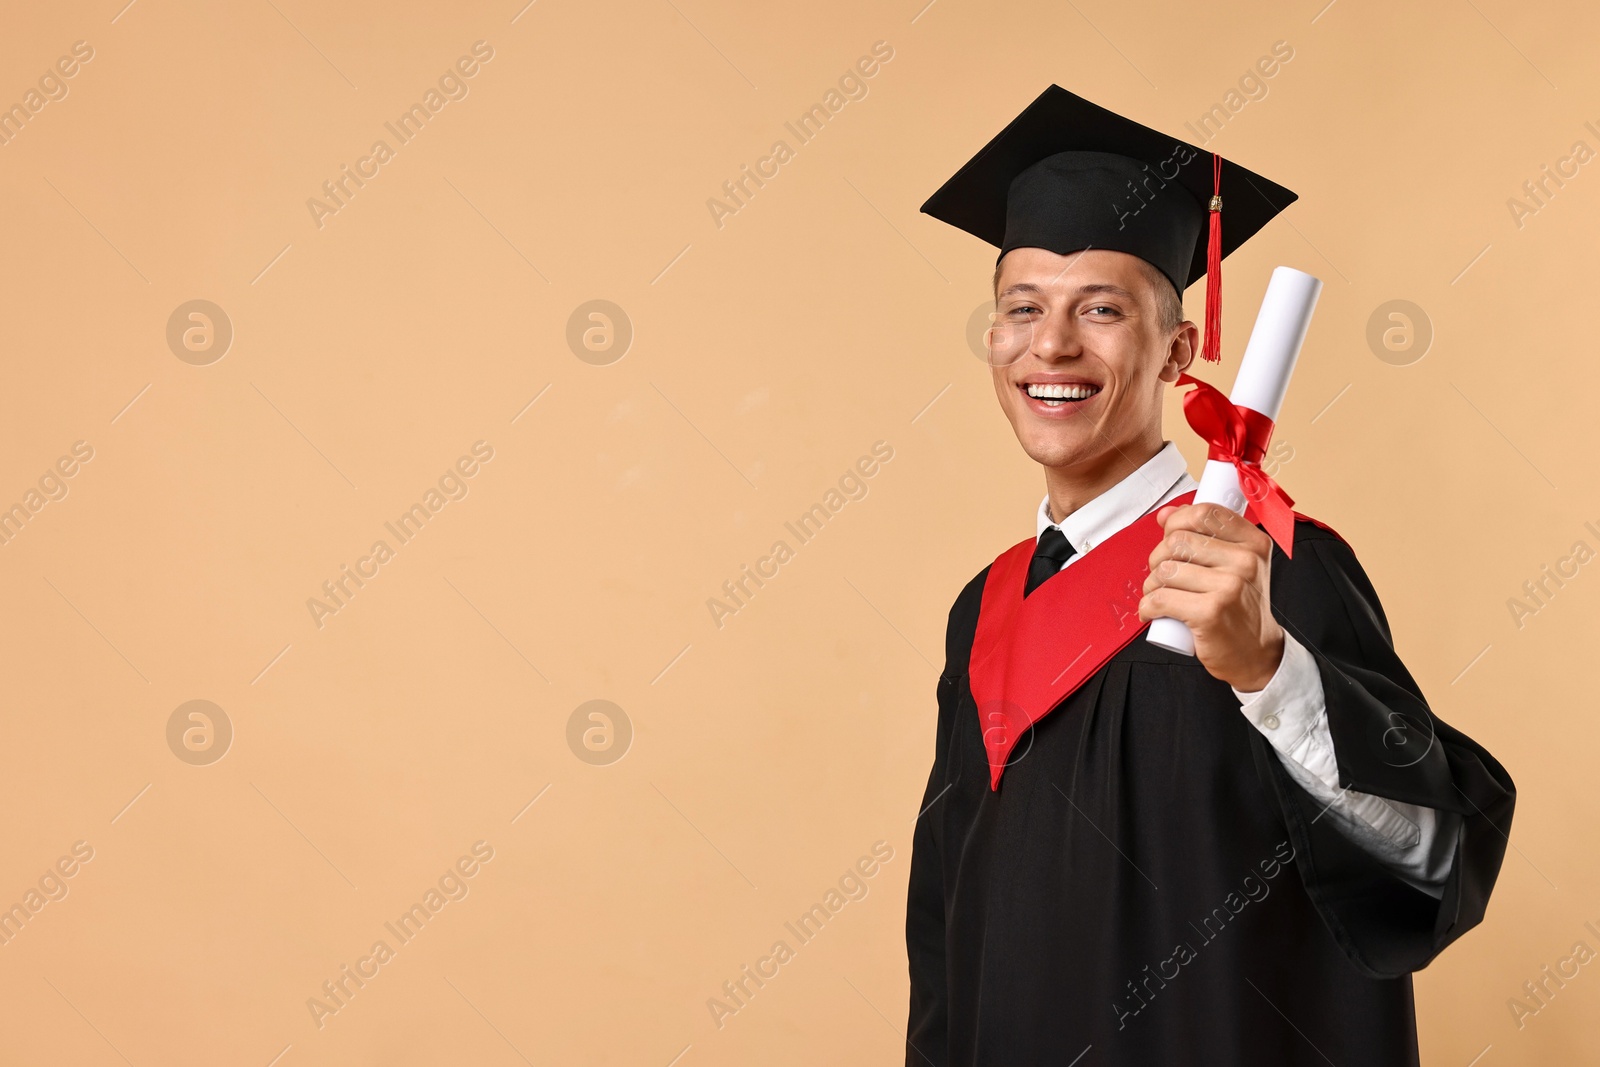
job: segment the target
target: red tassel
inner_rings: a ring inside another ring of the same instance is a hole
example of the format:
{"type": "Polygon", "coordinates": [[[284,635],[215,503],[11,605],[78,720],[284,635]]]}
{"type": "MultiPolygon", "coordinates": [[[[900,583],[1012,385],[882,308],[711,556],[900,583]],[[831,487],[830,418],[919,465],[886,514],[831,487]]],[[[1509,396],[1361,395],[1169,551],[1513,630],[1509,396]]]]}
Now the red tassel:
{"type": "Polygon", "coordinates": [[[1220,362],[1221,298],[1221,208],[1220,181],[1222,162],[1220,156],[1213,154],[1214,193],[1209,205],[1209,229],[1207,251],[1207,276],[1205,326],[1202,353],[1202,359],[1214,362],[1220,362]]]}

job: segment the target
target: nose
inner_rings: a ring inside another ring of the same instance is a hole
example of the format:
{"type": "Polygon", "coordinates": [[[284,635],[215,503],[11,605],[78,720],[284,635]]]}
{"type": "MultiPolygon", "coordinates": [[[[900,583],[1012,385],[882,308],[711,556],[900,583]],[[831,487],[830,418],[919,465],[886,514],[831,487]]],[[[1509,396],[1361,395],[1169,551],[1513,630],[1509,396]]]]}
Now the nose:
{"type": "Polygon", "coordinates": [[[1051,314],[1035,321],[1029,352],[1043,362],[1054,362],[1079,357],[1082,353],[1081,336],[1072,315],[1051,314]]]}

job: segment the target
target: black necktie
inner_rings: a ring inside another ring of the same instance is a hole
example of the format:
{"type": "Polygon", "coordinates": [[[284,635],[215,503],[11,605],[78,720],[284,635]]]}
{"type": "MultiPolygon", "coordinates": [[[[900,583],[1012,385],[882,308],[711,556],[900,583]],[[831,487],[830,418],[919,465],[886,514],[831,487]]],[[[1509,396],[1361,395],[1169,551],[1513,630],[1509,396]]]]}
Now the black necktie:
{"type": "Polygon", "coordinates": [[[1051,526],[1038,538],[1035,551],[1030,564],[1024,595],[1028,595],[1039,585],[1060,570],[1063,564],[1075,554],[1075,549],[1057,526],[1051,526]]]}

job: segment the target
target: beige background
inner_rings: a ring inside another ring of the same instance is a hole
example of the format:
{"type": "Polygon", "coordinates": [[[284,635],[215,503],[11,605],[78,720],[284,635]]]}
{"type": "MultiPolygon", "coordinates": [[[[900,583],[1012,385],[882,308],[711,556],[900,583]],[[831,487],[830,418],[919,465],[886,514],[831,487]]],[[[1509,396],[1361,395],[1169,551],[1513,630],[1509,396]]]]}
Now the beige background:
{"type": "MultiPolygon", "coordinates": [[[[1519,629],[1506,602],[1581,540],[1600,550],[1600,477],[1594,473],[1591,320],[1600,179],[1584,167],[1519,226],[1506,201],[1583,141],[1600,151],[1595,10],[1577,2],[1138,4],[827,3],[756,8],[720,0],[346,5],[116,1],[33,6],[0,37],[0,103],[17,102],[79,40],[94,54],[0,151],[4,203],[0,507],[19,503],[79,440],[94,453],[0,550],[8,714],[0,766],[0,906],[19,902],[79,840],[94,854],[0,951],[0,1059],[9,1064],[792,1064],[897,1062],[907,993],[902,928],[911,828],[930,760],[945,612],[964,581],[1030,530],[1042,480],[1012,439],[965,333],[986,293],[994,251],[916,211],[952,171],[1051,81],[1178,135],[1281,41],[1294,53],[1208,145],[1298,190],[1300,202],[1228,263],[1225,388],[1273,265],[1310,270],[1328,283],[1280,427],[1287,490],[1354,543],[1383,597],[1403,654],[1439,714],[1493,750],[1520,785],[1516,831],[1487,921],[1416,978],[1423,1061],[1447,1066],[1600,1062],[1600,974],[1590,965],[1519,1028],[1506,1002],[1600,925],[1591,677],[1600,583],[1587,565],[1519,629]],[[306,205],[480,39],[494,58],[320,230],[306,205]],[[706,1005],[879,840],[894,851],[854,900],[719,1029],[706,1005]],[[706,605],[879,440],[894,450],[866,487],[719,629],[706,605]],[[479,440],[494,457],[320,629],[306,605],[479,440]],[[607,366],[579,360],[566,341],[569,315],[595,298],[615,302],[633,325],[632,347],[607,366]],[[223,359],[194,366],[168,348],[167,319],[194,298],[219,304],[236,334],[223,359]],[[597,767],[568,748],[568,718],[594,698],[616,703],[634,731],[625,759],[597,767]],[[167,744],[167,721],[188,700],[214,701],[235,733],[221,760],[191,765],[167,744]],[[894,54],[809,145],[784,130],[880,40],[894,54]],[[480,840],[494,854],[409,945],[384,930],[480,840]],[[783,138],[795,156],[719,229],[706,202],[783,138]],[[319,1028],[306,1002],[383,938],[395,956],[319,1028]],[[1432,345],[1375,355],[1368,320],[1393,299],[1420,307],[1432,345]]],[[[1166,425],[1198,470],[1201,451],[1172,404],[1166,425]]]]}

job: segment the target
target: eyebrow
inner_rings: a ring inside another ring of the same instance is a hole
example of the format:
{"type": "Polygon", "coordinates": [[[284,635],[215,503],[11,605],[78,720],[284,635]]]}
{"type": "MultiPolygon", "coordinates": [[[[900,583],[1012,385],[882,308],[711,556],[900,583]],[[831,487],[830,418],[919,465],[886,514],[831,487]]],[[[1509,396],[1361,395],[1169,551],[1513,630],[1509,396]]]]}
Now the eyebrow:
{"type": "MultiPolygon", "coordinates": [[[[1108,283],[1092,283],[1078,287],[1075,292],[1079,295],[1107,294],[1134,301],[1134,294],[1122,287],[1108,283]]],[[[1018,282],[1009,286],[998,295],[1003,298],[1016,293],[1029,293],[1043,295],[1044,291],[1040,286],[1029,282],[1018,282]]]]}
{"type": "Polygon", "coordinates": [[[1135,299],[1134,294],[1122,287],[1108,283],[1097,283],[1082,286],[1076,291],[1080,294],[1089,294],[1102,293],[1121,297],[1131,300],[1135,299]]]}

